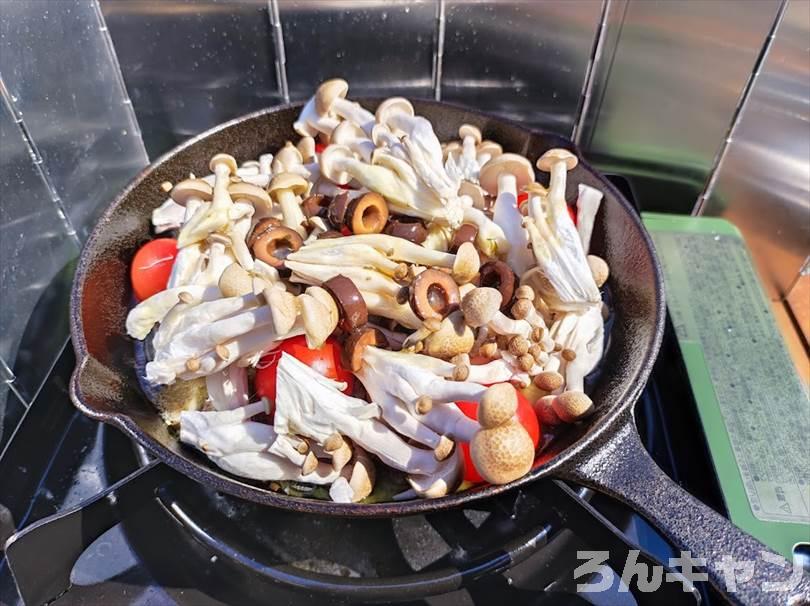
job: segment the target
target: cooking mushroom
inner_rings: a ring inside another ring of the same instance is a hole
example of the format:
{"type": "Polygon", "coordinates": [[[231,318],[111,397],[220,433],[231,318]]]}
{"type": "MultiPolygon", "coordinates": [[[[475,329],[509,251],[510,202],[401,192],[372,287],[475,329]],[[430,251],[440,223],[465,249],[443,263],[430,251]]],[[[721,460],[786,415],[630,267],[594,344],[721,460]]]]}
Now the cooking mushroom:
{"type": "Polygon", "coordinates": [[[481,428],[475,435],[470,444],[470,455],[476,469],[485,481],[495,484],[506,484],[526,474],[530,469],[534,461],[534,447],[527,430],[513,418],[517,410],[517,397],[514,387],[508,384],[501,384],[490,387],[479,403],[478,415],[481,428]]]}
{"type": "Polygon", "coordinates": [[[504,335],[518,335],[528,338],[532,329],[531,325],[523,320],[515,320],[506,316],[499,311],[502,300],[500,292],[492,288],[484,287],[479,287],[470,292],[462,299],[461,308],[468,324],[474,328],[486,325],[493,332],[504,335]]]}
{"type": "Polygon", "coordinates": [[[603,258],[590,254],[587,257],[587,262],[597,287],[601,288],[606,283],[609,276],[609,267],[603,258]]]}
{"type": "Polygon", "coordinates": [[[579,194],[576,205],[577,211],[577,220],[576,224],[584,252],[587,254],[590,249],[590,243],[596,216],[600,207],[603,196],[602,192],[585,184],[579,184],[578,188],[579,194]]]}
{"type": "Polygon", "coordinates": [[[436,498],[444,496],[455,490],[461,483],[463,475],[464,460],[459,449],[455,449],[450,456],[445,459],[434,473],[429,475],[409,475],[407,479],[415,495],[425,498],[436,498]]]}
{"type": "Polygon", "coordinates": [[[297,298],[300,307],[306,338],[307,346],[311,349],[319,349],[336,328],[338,321],[338,309],[332,297],[323,289],[313,285],[297,298]]]}
{"type": "Polygon", "coordinates": [[[306,193],[309,184],[303,177],[290,173],[281,173],[274,176],[268,188],[268,192],[271,198],[278,202],[282,209],[284,226],[297,232],[301,238],[307,237],[306,230],[302,227],[306,220],[300,205],[300,196],[306,193]]]}
{"type": "Polygon", "coordinates": [[[253,270],[253,260],[246,239],[251,226],[252,218],[260,219],[269,215],[272,209],[272,201],[266,192],[261,188],[245,182],[239,182],[230,184],[228,189],[234,204],[234,208],[241,213],[242,217],[234,222],[229,234],[234,255],[241,266],[248,271],[253,270]]]}
{"type": "Polygon", "coordinates": [[[460,354],[467,354],[472,350],[475,339],[472,329],[465,324],[463,314],[458,310],[447,315],[439,324],[438,328],[425,337],[423,350],[425,354],[439,358],[449,360],[460,354]]]}
{"type": "Polygon", "coordinates": [[[178,235],[178,247],[181,248],[205,239],[211,233],[222,230],[229,224],[229,212],[233,203],[228,192],[229,176],[237,171],[236,159],[227,154],[217,154],[210,160],[210,167],[215,176],[211,204],[200,208],[183,227],[178,235]]]}
{"type": "Polygon", "coordinates": [[[304,162],[311,162],[315,161],[317,157],[315,139],[311,136],[303,136],[299,141],[296,146],[304,162]]]}
{"type": "Polygon", "coordinates": [[[522,191],[525,186],[534,181],[534,172],[530,163],[525,157],[510,153],[505,153],[494,158],[482,167],[479,175],[481,187],[496,198],[493,210],[493,221],[501,227],[511,245],[506,258],[508,264],[516,274],[521,275],[527,270],[536,264],[529,247],[529,237],[522,225],[522,217],[517,204],[517,192],[522,191]]]}
{"type": "Polygon", "coordinates": [[[321,84],[315,95],[315,108],[319,116],[326,116],[335,114],[354,123],[365,131],[367,135],[371,135],[371,129],[375,120],[374,115],[361,107],[358,103],[354,103],[345,99],[349,87],[347,82],[342,79],[332,79],[321,84]]]}
{"type": "Polygon", "coordinates": [[[209,401],[215,410],[232,410],[245,406],[249,403],[248,380],[246,369],[232,365],[224,370],[206,377],[206,389],[209,401]]]}
{"type": "Polygon", "coordinates": [[[220,276],[218,283],[219,288],[224,297],[235,297],[253,293],[253,281],[249,273],[239,264],[234,263],[227,266],[220,276]]]}
{"type": "Polygon", "coordinates": [[[336,144],[346,146],[366,162],[371,162],[371,156],[375,149],[375,144],[366,134],[361,126],[348,120],[341,123],[332,133],[330,138],[330,142],[336,144]]]}
{"type": "Polygon", "coordinates": [[[580,391],[566,391],[561,394],[556,396],[552,402],[553,409],[561,421],[568,423],[576,422],[590,415],[594,409],[592,400],[587,395],[580,391]]]}

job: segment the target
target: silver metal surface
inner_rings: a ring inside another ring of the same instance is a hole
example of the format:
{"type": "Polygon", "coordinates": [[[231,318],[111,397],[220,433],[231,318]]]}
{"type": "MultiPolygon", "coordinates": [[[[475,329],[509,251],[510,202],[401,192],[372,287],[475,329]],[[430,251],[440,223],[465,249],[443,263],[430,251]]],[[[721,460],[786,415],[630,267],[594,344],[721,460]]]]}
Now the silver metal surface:
{"type": "Polygon", "coordinates": [[[446,29],[442,70],[441,99],[490,111],[547,130],[570,136],[576,121],[586,75],[602,10],[602,0],[552,1],[537,2],[503,1],[486,3],[446,0],[446,29]]]}
{"type": "Polygon", "coordinates": [[[725,153],[719,163],[716,178],[706,196],[703,214],[726,217],[741,229],[751,250],[767,292],[772,299],[783,298],[797,279],[810,248],[810,6],[803,0],[790,0],[770,46],[733,130],[725,153]]]}
{"type": "Polygon", "coordinates": [[[780,1],[735,2],[724,0],[683,2],[679,0],[631,0],[612,3],[605,33],[604,50],[597,67],[593,97],[580,140],[586,152],[601,168],[631,177],[643,209],[689,213],[708,176],[757,59],[780,6],[780,1]],[[661,179],[671,181],[673,187],[661,188],[661,179]]]}
{"type": "Polygon", "coordinates": [[[101,0],[101,5],[142,130],[149,154],[153,158],[191,136],[217,124],[245,113],[283,102],[276,76],[275,49],[267,0],[190,1],[186,0],[101,0]]]}
{"type": "Polygon", "coordinates": [[[433,98],[433,61],[437,19],[437,0],[415,2],[408,0],[361,0],[345,1],[317,0],[278,0],[287,62],[287,77],[291,100],[302,100],[309,97],[320,81],[340,76],[350,83],[349,96],[402,95],[423,98],[433,98]]]}
{"type": "Polygon", "coordinates": [[[121,82],[117,64],[95,1],[67,2],[32,1],[3,2],[0,24],[0,71],[17,118],[22,120],[43,161],[44,169],[62,201],[68,217],[80,237],[86,236],[100,210],[147,161],[136,120],[121,82]]]}
{"type": "Polygon", "coordinates": [[[0,165],[0,273],[0,351],[1,381],[20,394],[25,401],[33,396],[50,368],[50,361],[55,359],[67,336],[68,286],[54,279],[67,264],[77,257],[79,250],[78,240],[71,236],[53,201],[49,188],[32,160],[30,150],[7,103],[0,102],[0,140],[2,144],[2,161],[0,165]],[[20,345],[28,328],[31,313],[38,302],[49,296],[59,311],[49,318],[49,330],[33,343],[30,339],[20,345]]]}

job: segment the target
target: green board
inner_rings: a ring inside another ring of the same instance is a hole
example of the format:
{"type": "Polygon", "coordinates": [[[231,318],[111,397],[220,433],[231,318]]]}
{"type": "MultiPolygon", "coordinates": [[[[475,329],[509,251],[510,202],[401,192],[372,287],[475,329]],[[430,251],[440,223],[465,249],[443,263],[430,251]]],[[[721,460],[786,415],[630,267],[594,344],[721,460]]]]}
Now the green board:
{"type": "Polygon", "coordinates": [[[783,342],[741,236],[733,225],[722,219],[646,213],[642,217],[651,234],[664,271],[668,307],[679,342],[718,479],[732,522],[790,560],[795,543],[810,542],[810,399],[783,342]]]}

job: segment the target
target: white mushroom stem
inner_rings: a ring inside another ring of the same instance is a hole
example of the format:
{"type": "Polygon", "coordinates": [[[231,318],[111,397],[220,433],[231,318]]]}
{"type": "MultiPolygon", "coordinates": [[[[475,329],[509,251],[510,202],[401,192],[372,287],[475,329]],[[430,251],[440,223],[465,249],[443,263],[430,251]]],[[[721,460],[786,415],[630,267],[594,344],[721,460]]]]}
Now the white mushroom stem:
{"type": "Polygon", "coordinates": [[[376,293],[393,298],[397,296],[402,287],[391,278],[380,272],[373,269],[367,269],[361,266],[337,266],[302,262],[293,260],[288,257],[286,265],[293,273],[291,278],[292,282],[301,282],[307,284],[319,285],[337,275],[343,275],[352,280],[359,290],[376,293]]]}
{"type": "Polygon", "coordinates": [[[183,286],[162,291],[136,305],[127,315],[126,324],[127,334],[136,339],[143,340],[152,329],[155,324],[161,322],[164,318],[180,300],[179,296],[183,293],[187,293],[190,298],[200,301],[211,301],[222,296],[217,286],[183,286]]]}
{"type": "Polygon", "coordinates": [[[229,410],[243,407],[248,404],[248,382],[246,369],[232,365],[224,370],[206,377],[206,384],[209,400],[215,410],[229,410]]]}
{"type": "Polygon", "coordinates": [[[504,232],[501,226],[488,217],[482,210],[472,207],[463,207],[463,222],[475,225],[478,229],[476,240],[476,244],[481,251],[489,256],[496,256],[505,254],[510,250],[511,245],[504,232]]]}
{"type": "Polygon", "coordinates": [[[277,199],[281,208],[283,219],[282,221],[283,225],[297,232],[303,239],[307,235],[303,225],[307,220],[301,208],[301,199],[289,190],[280,190],[277,194],[277,199]]]}
{"type": "Polygon", "coordinates": [[[329,136],[334,129],[338,126],[340,120],[332,116],[319,116],[316,111],[315,104],[315,97],[313,96],[307,102],[302,109],[301,113],[296,121],[293,125],[294,130],[299,134],[303,136],[310,136],[315,137],[319,133],[329,136]]]}
{"type": "Polygon", "coordinates": [[[493,220],[502,230],[510,245],[506,259],[507,263],[518,276],[522,275],[526,270],[535,265],[535,260],[529,248],[529,235],[522,226],[522,217],[517,202],[517,183],[515,175],[503,173],[498,177],[498,194],[493,209],[493,220]]]}
{"type": "Polygon", "coordinates": [[[577,319],[576,325],[566,340],[565,347],[575,352],[576,356],[574,360],[567,362],[564,369],[564,375],[566,379],[566,390],[584,392],[584,378],[595,368],[602,356],[604,341],[604,326],[599,308],[593,306],[577,319]]]}
{"type": "Polygon", "coordinates": [[[436,498],[444,496],[456,489],[461,483],[464,467],[464,461],[460,449],[456,448],[452,454],[441,464],[435,473],[425,476],[409,475],[407,480],[415,494],[424,498],[436,498]]]}
{"type": "Polygon", "coordinates": [[[197,279],[202,271],[205,260],[205,256],[203,252],[202,243],[198,242],[179,249],[174,261],[169,279],[167,285],[169,289],[185,285],[194,283],[197,279]]]}
{"type": "Polygon", "coordinates": [[[160,234],[167,231],[178,228],[183,224],[185,215],[185,208],[177,203],[169,197],[167,200],[152,212],[151,221],[156,233],[160,234]]]}
{"type": "Polygon", "coordinates": [[[320,235],[329,230],[323,218],[316,216],[312,216],[307,221],[310,231],[308,237],[304,240],[304,244],[306,245],[317,240],[320,235]]]}
{"type": "Polygon", "coordinates": [[[319,463],[311,473],[303,474],[301,467],[285,459],[266,452],[242,452],[216,458],[210,457],[214,463],[227,472],[242,477],[259,481],[281,481],[285,480],[317,485],[329,485],[339,478],[339,473],[326,463],[319,463]]]}
{"type": "Polygon", "coordinates": [[[377,315],[393,320],[407,328],[415,329],[421,325],[422,321],[415,314],[411,308],[407,303],[398,303],[394,297],[378,294],[380,293],[364,290],[360,290],[362,296],[370,314],[377,315]]]}
{"type": "MultiPolygon", "coordinates": [[[[196,429],[198,432],[205,429],[209,429],[220,426],[234,425],[238,425],[243,423],[257,414],[268,412],[269,403],[265,400],[260,400],[241,407],[222,411],[183,411],[181,414],[181,431],[184,425],[186,429],[196,429]]],[[[270,444],[267,441],[265,448],[270,444]]]]}
{"type": "Polygon", "coordinates": [[[211,286],[218,285],[219,280],[223,272],[234,260],[227,250],[228,239],[215,234],[209,238],[208,255],[208,260],[205,269],[198,276],[195,281],[196,285],[211,286]]]}
{"type": "Polygon", "coordinates": [[[308,245],[307,250],[317,254],[326,254],[324,250],[353,245],[363,244],[374,248],[390,259],[420,265],[452,269],[456,259],[456,255],[449,253],[435,251],[401,238],[384,234],[363,234],[348,236],[330,241],[322,240],[308,245]]]}
{"type": "MultiPolygon", "coordinates": [[[[271,168],[273,160],[274,159],[273,154],[266,153],[259,156],[259,169],[258,171],[260,175],[271,176],[272,172],[271,168]]],[[[268,181],[269,184],[269,178],[268,181]]]]}
{"type": "Polygon", "coordinates": [[[356,102],[352,102],[344,98],[337,98],[332,101],[331,110],[335,113],[343,118],[352,122],[362,128],[368,136],[371,136],[371,130],[375,122],[375,116],[356,102]]]}
{"type": "Polygon", "coordinates": [[[201,206],[189,221],[183,226],[178,236],[178,247],[181,248],[204,239],[214,232],[223,230],[230,223],[229,213],[232,203],[228,188],[231,169],[226,162],[217,162],[214,167],[213,199],[210,205],[201,206]]]}
{"type": "Polygon", "coordinates": [[[233,225],[228,234],[231,242],[231,247],[238,263],[247,271],[252,271],[254,263],[252,255],[246,243],[246,239],[251,228],[251,220],[255,210],[251,202],[236,200],[234,206],[241,216],[238,220],[234,221],[233,225]]]}
{"type": "Polygon", "coordinates": [[[603,196],[602,192],[594,188],[584,184],[579,184],[578,188],[579,194],[577,202],[577,231],[580,237],[583,249],[587,255],[590,250],[590,243],[595,221],[603,196]]]}
{"type": "Polygon", "coordinates": [[[333,265],[339,270],[347,266],[355,266],[361,268],[372,268],[388,276],[394,276],[401,280],[405,278],[407,269],[402,263],[398,263],[390,259],[376,249],[366,244],[339,244],[332,247],[321,247],[313,248],[307,245],[287,256],[287,262],[299,262],[323,265],[333,265]]]}
{"type": "Polygon", "coordinates": [[[375,418],[379,413],[379,407],[346,395],[339,390],[340,384],[324,377],[288,354],[283,353],[277,369],[277,393],[275,419],[276,430],[280,433],[296,433],[310,437],[322,443],[335,432],[346,436],[366,450],[376,455],[388,466],[410,473],[430,474],[436,471],[438,463],[430,450],[421,449],[407,444],[395,433],[375,418]]]}

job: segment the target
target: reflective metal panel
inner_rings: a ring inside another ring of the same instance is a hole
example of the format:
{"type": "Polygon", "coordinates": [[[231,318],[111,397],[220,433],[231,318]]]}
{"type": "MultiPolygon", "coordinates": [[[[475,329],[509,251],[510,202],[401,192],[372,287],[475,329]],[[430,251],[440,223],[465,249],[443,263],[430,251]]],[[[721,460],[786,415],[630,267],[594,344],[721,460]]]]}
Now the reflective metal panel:
{"type": "Polygon", "coordinates": [[[576,121],[587,70],[602,9],[602,0],[552,1],[503,1],[482,3],[448,0],[446,7],[446,29],[441,88],[441,99],[491,111],[551,131],[570,136],[576,121]]]}
{"type": "Polygon", "coordinates": [[[619,172],[632,178],[643,208],[689,213],[712,167],[780,5],[778,0],[743,2],[723,0],[685,2],[678,0],[632,0],[627,3],[611,0],[612,6],[605,36],[617,43],[607,45],[597,67],[596,82],[607,82],[602,90],[596,90],[590,108],[594,118],[586,121],[587,131],[582,134],[581,142],[587,154],[604,169],[619,172]],[[672,182],[672,187],[661,187],[661,180],[672,182]]]}
{"type": "Polygon", "coordinates": [[[0,73],[9,91],[15,110],[24,121],[27,129],[44,162],[45,169],[63,202],[76,232],[81,236],[87,235],[98,213],[136,172],[146,164],[147,160],[134,114],[126,98],[115,58],[94,1],[68,2],[21,1],[3,3],[0,24],[0,73]]]}
{"type": "Polygon", "coordinates": [[[784,297],[796,280],[805,259],[810,253],[810,9],[804,0],[790,0],[775,36],[732,133],[728,147],[719,165],[713,189],[708,194],[703,214],[725,216],[743,231],[769,294],[774,298],[784,297]]]}
{"type": "Polygon", "coordinates": [[[287,77],[291,100],[298,100],[309,97],[319,82],[334,77],[344,77],[350,84],[350,96],[358,97],[394,94],[432,99],[432,75],[436,28],[437,0],[415,2],[408,0],[360,0],[344,1],[322,0],[278,0],[287,64],[287,77]]]}
{"type": "Polygon", "coordinates": [[[7,367],[1,374],[0,380],[9,381],[15,375],[12,386],[26,398],[34,395],[67,337],[68,300],[69,282],[55,279],[78,254],[78,243],[70,235],[49,190],[33,162],[20,130],[6,104],[0,101],[0,140],[2,144],[2,161],[0,165],[0,292],[0,358],[7,367]],[[29,322],[34,308],[45,301],[53,303],[53,313],[48,314],[46,331],[35,331],[29,322]],[[30,338],[37,332],[38,338],[30,338]]]}
{"type": "Polygon", "coordinates": [[[110,30],[129,94],[132,99],[150,156],[154,157],[193,135],[236,116],[281,102],[275,71],[275,55],[267,0],[101,0],[102,13],[110,30]]]}

